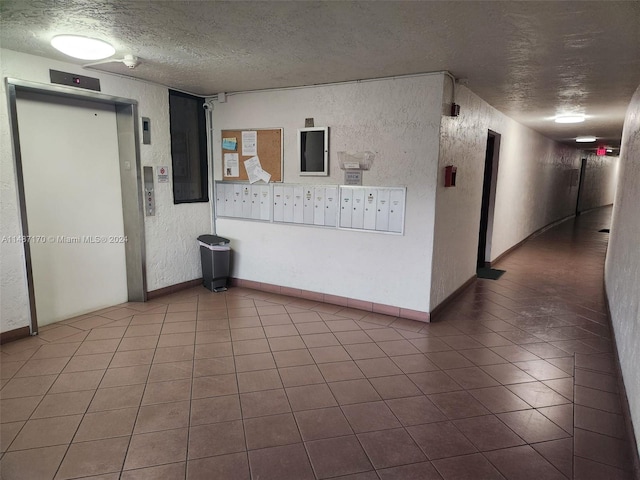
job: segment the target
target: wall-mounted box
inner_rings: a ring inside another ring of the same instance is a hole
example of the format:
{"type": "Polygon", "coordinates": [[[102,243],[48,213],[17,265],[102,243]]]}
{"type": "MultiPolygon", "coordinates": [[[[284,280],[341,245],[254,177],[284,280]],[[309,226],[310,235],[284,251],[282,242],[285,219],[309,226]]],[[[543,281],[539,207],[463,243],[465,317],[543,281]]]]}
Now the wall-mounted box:
{"type": "Polygon", "coordinates": [[[406,191],[404,187],[373,187],[317,185],[265,184],[249,184],[245,182],[234,183],[216,181],[215,186],[216,216],[249,220],[359,230],[374,232],[403,234],[406,191]]]}
{"type": "Polygon", "coordinates": [[[216,215],[221,216],[225,216],[226,210],[224,207],[224,199],[225,189],[221,188],[221,186],[216,185],[215,192],[215,201],[216,215]]]}
{"type": "Polygon", "coordinates": [[[352,228],[353,202],[353,189],[341,189],[340,206],[339,217],[340,215],[340,221],[339,226],[343,228],[352,228]]]}
{"type": "Polygon", "coordinates": [[[245,185],[242,189],[242,218],[252,218],[252,211],[251,192],[252,190],[251,185],[245,185]]]}
{"type": "MultiPolygon", "coordinates": [[[[248,206],[243,205],[242,218],[256,220],[270,221],[271,215],[271,189],[269,185],[253,184],[255,185],[245,185],[243,188],[248,190],[249,196],[248,206]]],[[[228,216],[223,209],[218,209],[218,216],[228,216]]],[[[219,188],[227,185],[220,183],[222,184],[217,184],[219,188]]]]}
{"type": "Polygon", "coordinates": [[[373,188],[366,188],[364,192],[365,192],[364,203],[364,219],[363,228],[366,230],[375,230],[376,221],[376,217],[377,199],[378,193],[377,189],[373,188]]]}
{"type": "Polygon", "coordinates": [[[353,189],[352,196],[352,228],[357,229],[364,229],[364,217],[365,195],[365,190],[362,188],[353,189]]]}
{"type": "Polygon", "coordinates": [[[261,196],[261,185],[251,185],[251,219],[259,220],[261,216],[261,202],[260,204],[261,196]]]}
{"type": "Polygon", "coordinates": [[[224,185],[224,187],[222,190],[224,203],[220,209],[223,213],[223,215],[229,216],[233,216],[233,207],[234,185],[224,185]]]}
{"type": "Polygon", "coordinates": [[[301,186],[295,186],[294,189],[293,212],[293,222],[301,225],[304,221],[304,188],[301,186]]]}
{"type": "Polygon", "coordinates": [[[314,224],[314,187],[304,187],[303,202],[303,224],[314,224]]]}
{"type": "Polygon", "coordinates": [[[298,149],[300,157],[300,175],[305,176],[329,176],[329,155],[328,151],[329,145],[329,134],[328,127],[311,127],[298,130],[298,149]]]}
{"type": "Polygon", "coordinates": [[[451,166],[445,166],[445,187],[452,187],[456,186],[457,167],[449,165],[451,166]]]}
{"type": "Polygon", "coordinates": [[[389,219],[388,231],[396,233],[403,233],[404,225],[405,196],[406,191],[399,189],[391,189],[390,192],[389,219]]]}
{"type": "Polygon", "coordinates": [[[233,191],[233,216],[237,218],[242,218],[242,211],[243,213],[242,204],[242,198],[243,184],[235,184],[233,191]]]}
{"type": "Polygon", "coordinates": [[[403,234],[404,230],[405,205],[406,197],[406,187],[374,187],[340,186],[339,229],[360,229],[368,231],[403,234]]]}
{"type": "Polygon", "coordinates": [[[379,231],[389,231],[389,211],[390,191],[387,189],[379,189],[378,192],[375,229],[379,231]]]}
{"type": "Polygon", "coordinates": [[[370,170],[374,160],[375,154],[369,151],[353,153],[341,151],[336,153],[341,170],[370,170]]]}
{"type": "Polygon", "coordinates": [[[325,187],[325,204],[324,225],[329,226],[336,227],[336,216],[337,214],[339,201],[338,196],[338,187],[325,187]]]}
{"type": "Polygon", "coordinates": [[[151,144],[150,133],[150,119],[147,117],[143,117],[141,118],[142,124],[142,134],[143,144],[147,144],[145,145],[151,144]]]}
{"type": "Polygon", "coordinates": [[[284,222],[289,223],[294,223],[294,187],[285,185],[283,188],[283,193],[284,197],[283,206],[284,213],[283,214],[284,222]]]}
{"type": "Polygon", "coordinates": [[[251,185],[245,182],[232,183],[230,182],[216,182],[215,186],[216,216],[252,220],[271,221],[272,204],[271,199],[271,185],[257,184],[251,185]]]}
{"type": "Polygon", "coordinates": [[[284,189],[283,185],[273,186],[273,218],[274,222],[284,222],[284,189]]]}
{"type": "Polygon", "coordinates": [[[260,220],[267,221],[271,220],[272,191],[269,185],[260,185],[258,187],[260,191],[260,220]]]}
{"type": "Polygon", "coordinates": [[[325,217],[325,211],[324,213],[325,205],[325,187],[314,187],[314,225],[324,225],[325,217]]]}

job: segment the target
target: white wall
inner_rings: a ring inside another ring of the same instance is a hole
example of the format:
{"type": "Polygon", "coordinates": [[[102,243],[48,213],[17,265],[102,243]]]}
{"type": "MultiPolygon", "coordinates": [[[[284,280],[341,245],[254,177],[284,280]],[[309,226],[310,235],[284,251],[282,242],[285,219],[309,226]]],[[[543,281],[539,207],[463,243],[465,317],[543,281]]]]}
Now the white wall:
{"type": "MultiPolygon", "coordinates": [[[[77,65],[59,62],[7,50],[0,50],[2,85],[0,104],[0,229],[2,236],[20,235],[21,231],[14,165],[9,127],[5,77],[49,84],[49,68],[100,78],[102,93],[137,100],[139,115],[151,118],[151,145],[140,145],[141,165],[171,165],[169,126],[168,92],[166,87],[89,70],[84,70],[77,65]]],[[[147,285],[149,291],[201,277],[201,270],[196,236],[211,232],[210,205],[206,203],[174,205],[171,183],[156,184],[156,217],[145,217],[147,285]]],[[[28,325],[30,320],[23,249],[21,244],[1,243],[0,250],[0,331],[4,332],[28,325]]]]}
{"type": "Polygon", "coordinates": [[[226,103],[216,103],[213,111],[215,171],[216,179],[221,177],[221,129],[284,128],[284,183],[342,184],[345,173],[339,169],[336,151],[358,152],[370,150],[377,154],[372,169],[364,173],[364,186],[407,186],[405,235],[399,236],[300,226],[261,223],[230,219],[217,219],[217,234],[231,239],[234,256],[232,276],[239,278],[346,297],[421,311],[428,312],[435,194],[433,187],[435,183],[443,83],[442,75],[432,75],[229,95],[226,103]],[[316,126],[330,126],[330,177],[302,177],[298,176],[297,131],[308,117],[314,117],[316,126]]]}
{"type": "Polygon", "coordinates": [[[570,171],[580,167],[579,151],[559,144],[518,123],[496,110],[465,87],[457,87],[455,100],[461,107],[460,117],[442,116],[441,138],[436,199],[435,232],[430,308],[434,308],[475,274],[486,146],[488,131],[491,130],[501,135],[497,184],[490,259],[492,260],[537,230],[574,212],[578,186],[570,186],[570,171]],[[447,164],[457,166],[457,187],[444,188],[444,168],[447,164]]]}
{"type": "Polygon", "coordinates": [[[640,217],[639,213],[640,199],[640,87],[636,91],[629,105],[624,125],[621,150],[619,160],[619,181],[613,211],[610,237],[605,266],[605,284],[622,372],[636,437],[640,431],[640,342],[640,217]]]}
{"type": "Polygon", "coordinates": [[[604,156],[599,156],[592,153],[582,157],[587,159],[587,164],[583,186],[580,197],[579,209],[581,212],[591,209],[612,204],[614,201],[618,176],[618,157],[604,156]]]}

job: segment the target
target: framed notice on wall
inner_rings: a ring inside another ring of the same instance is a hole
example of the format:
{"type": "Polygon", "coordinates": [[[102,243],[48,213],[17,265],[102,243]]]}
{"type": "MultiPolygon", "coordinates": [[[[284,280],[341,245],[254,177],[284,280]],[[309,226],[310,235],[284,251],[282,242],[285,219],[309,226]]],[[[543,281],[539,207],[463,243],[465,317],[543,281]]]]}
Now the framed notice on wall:
{"type": "Polygon", "coordinates": [[[244,162],[257,157],[263,170],[270,175],[270,182],[282,182],[283,174],[283,156],[282,143],[283,128],[274,129],[221,130],[222,160],[222,178],[226,181],[245,181],[250,179],[244,162]]]}

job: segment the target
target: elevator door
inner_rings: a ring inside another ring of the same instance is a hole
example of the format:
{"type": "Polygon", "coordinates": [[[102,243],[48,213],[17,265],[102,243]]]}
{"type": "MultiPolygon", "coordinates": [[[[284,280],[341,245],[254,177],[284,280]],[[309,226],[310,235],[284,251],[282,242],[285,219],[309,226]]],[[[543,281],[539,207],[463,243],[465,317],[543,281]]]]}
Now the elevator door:
{"type": "Polygon", "coordinates": [[[125,256],[123,216],[115,105],[29,92],[19,92],[17,99],[18,125],[22,158],[24,190],[37,319],[41,326],[127,301],[127,282],[125,256]]]}

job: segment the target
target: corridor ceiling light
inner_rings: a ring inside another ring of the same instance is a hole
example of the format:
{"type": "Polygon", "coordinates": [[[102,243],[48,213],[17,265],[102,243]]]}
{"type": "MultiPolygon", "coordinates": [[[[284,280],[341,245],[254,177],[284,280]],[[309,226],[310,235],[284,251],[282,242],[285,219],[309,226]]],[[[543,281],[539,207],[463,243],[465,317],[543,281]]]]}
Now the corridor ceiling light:
{"type": "Polygon", "coordinates": [[[556,115],[554,119],[555,123],[579,123],[584,122],[586,118],[584,114],[562,114],[560,115],[556,115]]]}
{"type": "Polygon", "coordinates": [[[115,54],[115,48],[107,42],[98,39],[75,35],[59,35],[52,38],[51,45],[61,52],[72,57],[84,60],[99,60],[107,58],[115,54]]]}
{"type": "Polygon", "coordinates": [[[609,148],[605,150],[607,151],[605,152],[609,153],[613,152],[613,150],[609,148]]]}
{"type": "Polygon", "coordinates": [[[581,136],[583,137],[578,137],[576,138],[576,142],[581,143],[595,142],[596,141],[596,137],[594,136],[581,136]]]}

